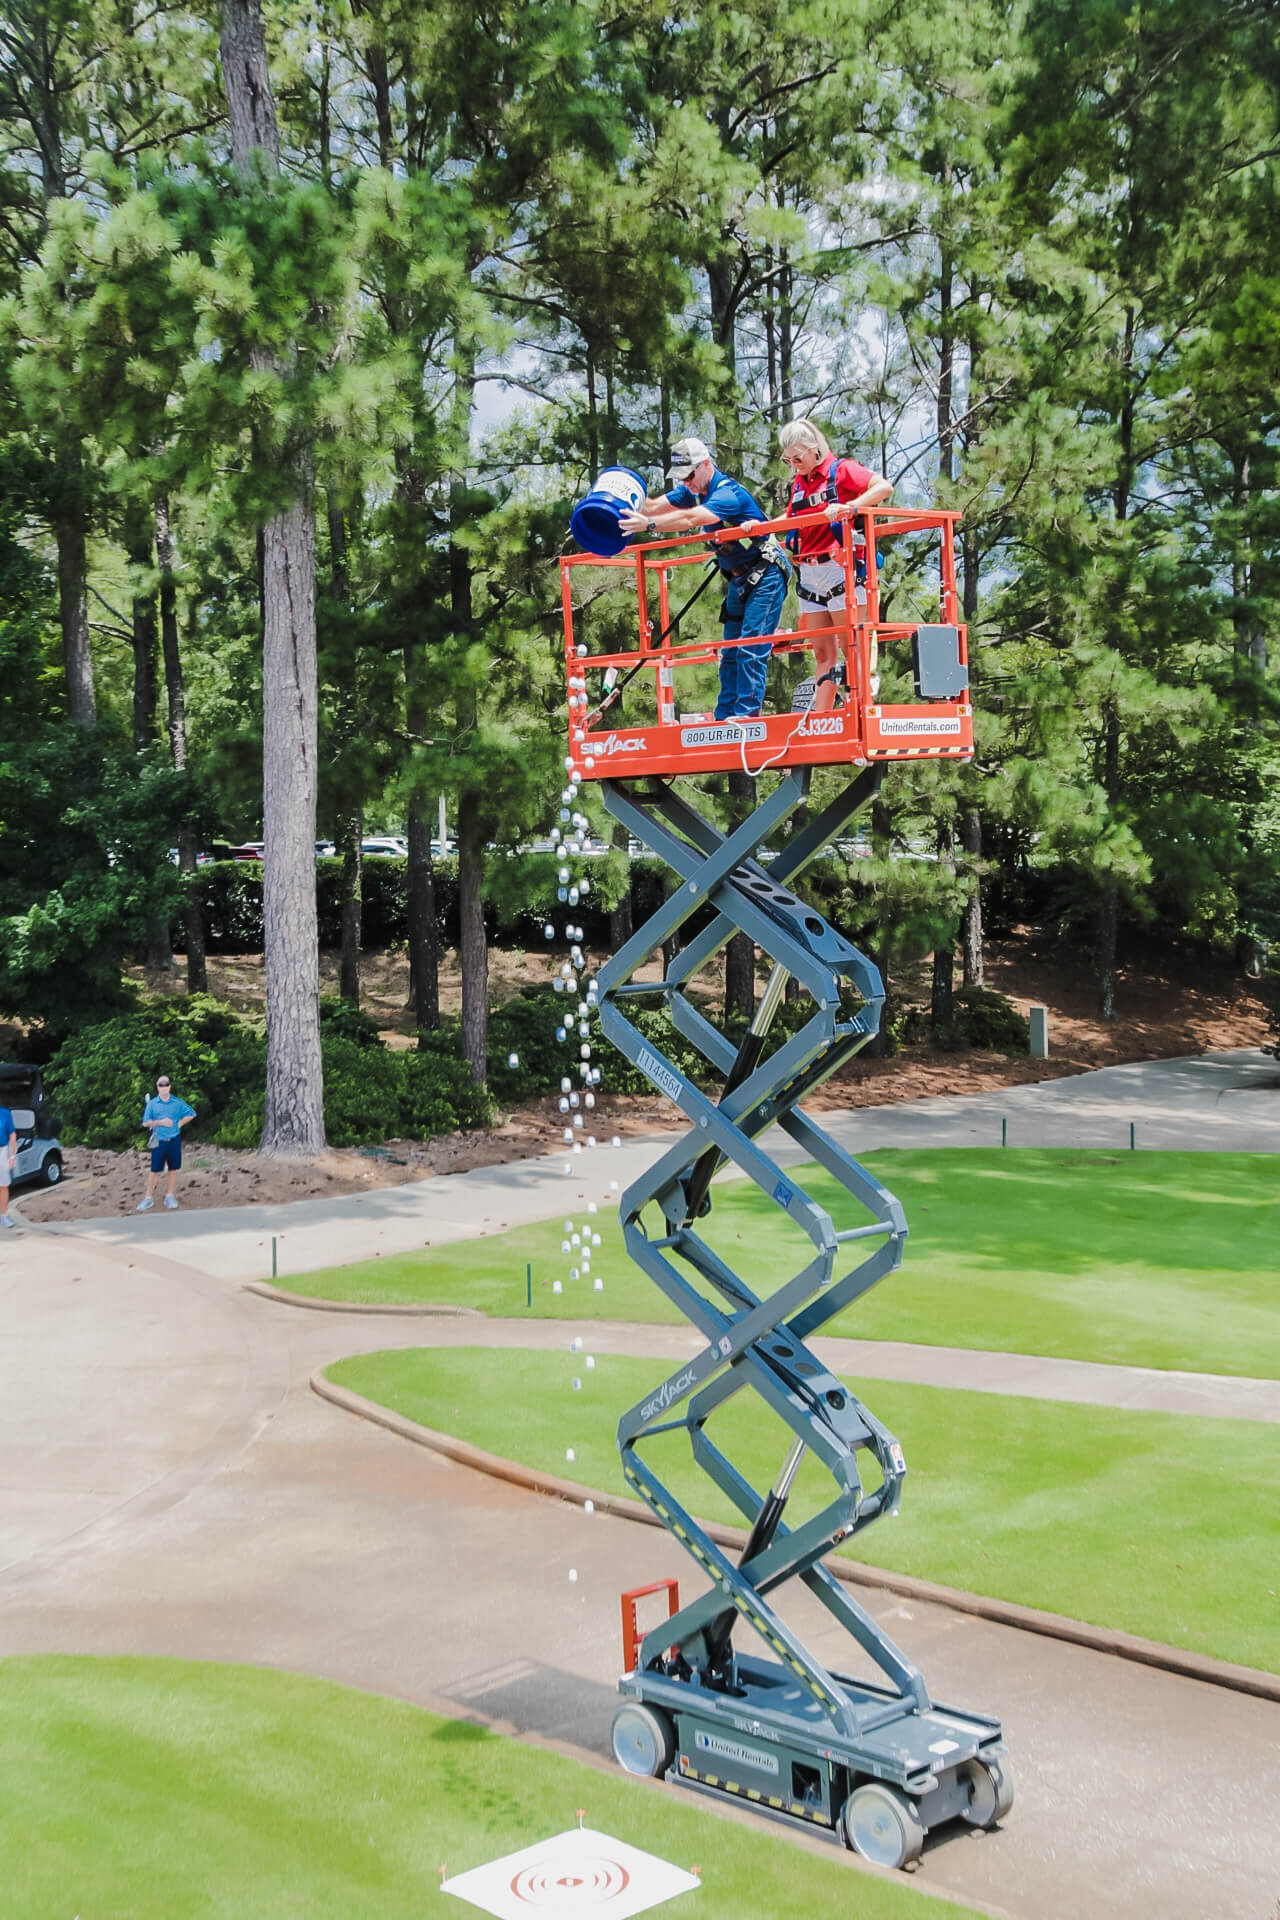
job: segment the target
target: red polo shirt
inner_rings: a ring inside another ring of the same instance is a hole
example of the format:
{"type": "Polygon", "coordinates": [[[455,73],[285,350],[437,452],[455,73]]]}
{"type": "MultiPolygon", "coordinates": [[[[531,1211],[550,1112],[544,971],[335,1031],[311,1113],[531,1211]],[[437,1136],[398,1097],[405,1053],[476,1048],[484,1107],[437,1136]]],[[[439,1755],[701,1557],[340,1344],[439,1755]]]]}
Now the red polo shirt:
{"type": "MultiPolygon", "coordinates": [[[[877,477],[858,462],[830,454],[806,476],[794,475],[787,511],[789,515],[801,514],[814,507],[826,509],[828,482],[834,466],[836,481],[836,500],[844,504],[860,496],[877,477]]],[[[802,562],[812,562],[829,558],[839,549],[836,531],[824,518],[816,518],[813,524],[795,530],[798,542],[795,558],[802,562]]],[[[858,538],[854,551],[861,551],[864,543],[858,538]]]]}

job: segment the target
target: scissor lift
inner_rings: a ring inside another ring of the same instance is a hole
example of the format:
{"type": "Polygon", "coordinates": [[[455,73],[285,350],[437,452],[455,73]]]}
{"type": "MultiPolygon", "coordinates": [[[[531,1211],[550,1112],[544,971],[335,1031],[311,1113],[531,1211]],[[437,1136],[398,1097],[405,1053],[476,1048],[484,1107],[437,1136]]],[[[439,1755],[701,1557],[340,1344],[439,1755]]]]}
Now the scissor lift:
{"type": "Polygon", "coordinates": [[[893,515],[894,529],[937,528],[942,546],[940,619],[925,633],[877,621],[876,533],[884,512],[865,516],[869,594],[839,637],[850,689],[836,730],[804,731],[805,713],[762,716],[763,737],[675,719],[675,680],[683,666],[715,656],[719,642],[671,642],[667,578],[686,558],[689,541],[653,543],[611,564],[634,568],[641,615],[639,654],[584,654],[573,629],[569,578],[578,558],[563,562],[574,775],[600,781],[607,811],[672,867],[678,881],[666,901],[600,972],[598,995],[603,1034],[685,1113],[690,1128],[622,1198],[620,1216],[628,1253],[700,1332],[704,1346],[621,1418],[617,1437],[626,1479],[707,1576],[708,1590],[645,1636],[621,1682],[612,1746],[623,1768],[744,1800],[835,1836],[881,1866],[905,1866],[919,1856],[926,1833],[951,1820],[991,1827],[1012,1805],[1012,1780],[998,1720],[932,1703],[919,1672],[822,1562],[836,1545],[898,1507],[906,1466],[899,1442],[812,1352],[808,1339],[900,1264],[907,1227],[900,1203],[798,1106],[877,1032],[884,992],[876,967],[792,890],[806,867],[850,825],[884,777],[878,761],[914,751],[955,758],[972,750],[962,631],[954,618],[953,515],[893,515]],[[712,1247],[698,1223],[710,1212],[712,1175],[731,1161],[771,1198],[809,1248],[798,1271],[762,1296],[712,1247]],[[774,965],[746,1038],[736,1048],[689,998],[693,977],[741,929],[774,965]],[[681,1432],[696,1459],[751,1529],[737,1564],[676,1499],[644,1457],[653,1440],[681,1432]],[[758,750],[780,766],[778,781],[741,826],[722,832],[673,789],[668,774],[752,766],[758,750]],[[757,1394],[791,1442],[769,1491],[752,1486],[715,1437],[722,1409],[743,1392],[757,1394]],[[610,735],[586,691],[588,674],[638,665],[654,675],[658,720],[624,732],[636,745],[600,750],[610,735]],[[798,1579],[847,1633],[875,1677],[839,1672],[814,1656],[781,1617],[776,1597],[798,1579]],[[841,1227],[759,1141],[774,1123],[847,1194],[855,1224],[841,1227]],[[703,1091],[628,1017],[633,1007],[657,1004],[724,1082],[718,1101],[703,1091]],[[915,641],[917,705],[879,709],[872,686],[876,648],[915,641]],[[850,769],[841,789],[770,858],[762,851],[809,798],[809,768],[824,763],[850,769]],[[806,1455],[831,1474],[835,1496],[792,1529],[783,1517],[806,1455]],[[769,1027],[791,979],[813,1004],[806,1024],[769,1054],[769,1027]],[[638,979],[639,971],[696,917],[699,924],[658,981],[638,979]],[[656,574],[663,633],[655,640],[646,609],[649,574],[656,574]],[[735,1646],[742,1622],[752,1630],[764,1654],[735,1646]],[[905,720],[910,731],[885,733],[884,718],[905,720]],[[929,730],[941,718],[960,731],[929,730]]]}

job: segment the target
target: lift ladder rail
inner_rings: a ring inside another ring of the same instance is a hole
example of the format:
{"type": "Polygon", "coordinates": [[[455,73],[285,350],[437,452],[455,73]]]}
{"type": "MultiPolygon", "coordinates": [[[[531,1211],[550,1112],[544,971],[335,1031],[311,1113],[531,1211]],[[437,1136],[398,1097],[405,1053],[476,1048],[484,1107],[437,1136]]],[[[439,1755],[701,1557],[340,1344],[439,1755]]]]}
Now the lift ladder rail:
{"type": "Polygon", "coordinates": [[[658,1670],[674,1646],[690,1672],[732,1686],[735,1655],[724,1671],[717,1657],[726,1618],[745,1617],[839,1734],[854,1740],[878,1717],[931,1707],[920,1672],[820,1563],[833,1546],[897,1507],[906,1468],[898,1441],[805,1345],[806,1339],[900,1264],[907,1226],[899,1201],[795,1104],[869,1041],[878,1028],[884,990],[875,966],[791,890],[791,883],[851,819],[879,784],[877,768],[862,774],[766,863],[759,849],[806,797],[806,776],[792,770],[741,826],[721,833],[662,782],[643,793],[619,782],[601,783],[606,809],[672,867],[680,884],[602,970],[597,988],[603,1034],[687,1116],[690,1130],[621,1196],[620,1216],[628,1253],[702,1335],[706,1344],[621,1417],[617,1440],[626,1481],[709,1575],[711,1589],[644,1638],[637,1671],[658,1670]],[[737,1566],[659,1480],[640,1449],[660,1433],[684,1429],[697,1463],[751,1524],[770,1497],[753,1487],[707,1432],[707,1423],[736,1393],[756,1393],[836,1482],[834,1500],[793,1531],[779,1521],[758,1553],[737,1566]],[[627,1017],[632,1004],[661,999],[678,1031],[728,1080],[738,1051],[686,997],[686,982],[740,928],[809,994],[814,1010],[809,1020],[716,1103],[627,1017]],[[809,1262],[763,1298],[705,1241],[695,1225],[696,1169],[721,1161],[739,1166],[812,1242],[809,1262]],[[798,1577],[892,1683],[889,1708],[842,1683],[797,1640],[767,1597],[798,1577]],[[775,1120],[870,1216],[868,1223],[838,1233],[829,1213],[757,1143],[775,1120]],[[659,986],[635,982],[634,974],[708,904],[713,916],[685,946],[659,986]],[[865,1488],[857,1457],[866,1451],[876,1463],[878,1484],[865,1488]],[[656,1203],[665,1231],[651,1236],[640,1216],[656,1203]],[[840,1009],[842,984],[852,985],[861,1002],[850,1015],[840,1009]]]}

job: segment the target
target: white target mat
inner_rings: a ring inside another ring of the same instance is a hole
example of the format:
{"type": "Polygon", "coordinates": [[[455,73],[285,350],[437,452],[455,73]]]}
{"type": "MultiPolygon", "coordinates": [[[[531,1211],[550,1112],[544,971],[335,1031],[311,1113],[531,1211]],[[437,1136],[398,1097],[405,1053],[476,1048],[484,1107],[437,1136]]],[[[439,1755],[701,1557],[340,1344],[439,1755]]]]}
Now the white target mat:
{"type": "Polygon", "coordinates": [[[443,1881],[442,1888],[501,1920],[525,1920],[535,1913],[570,1920],[577,1916],[607,1916],[609,1920],[628,1920],[700,1885],[699,1878],[639,1849],[589,1829],[574,1829],[443,1881]]]}

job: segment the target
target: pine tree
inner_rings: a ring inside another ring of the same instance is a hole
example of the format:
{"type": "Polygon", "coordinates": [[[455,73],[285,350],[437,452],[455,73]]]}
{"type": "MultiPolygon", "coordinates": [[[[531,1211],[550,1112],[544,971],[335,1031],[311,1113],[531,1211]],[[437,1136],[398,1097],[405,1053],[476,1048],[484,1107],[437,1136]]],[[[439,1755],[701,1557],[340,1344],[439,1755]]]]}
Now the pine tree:
{"type": "MultiPolygon", "coordinates": [[[[262,1152],[313,1156],[325,1146],[323,1084],[319,1031],[318,950],[314,866],[317,778],[317,715],[313,453],[309,438],[287,436],[280,453],[281,508],[264,521],[261,539],[263,613],[264,947],[267,988],[267,1090],[262,1152]]],[[[260,171],[268,184],[278,174],[279,138],[261,14],[256,0],[223,0],[221,49],[235,165],[249,186],[260,171]]],[[[286,382],[294,369],[284,351],[251,350],[252,373],[265,382],[286,382]]]]}

